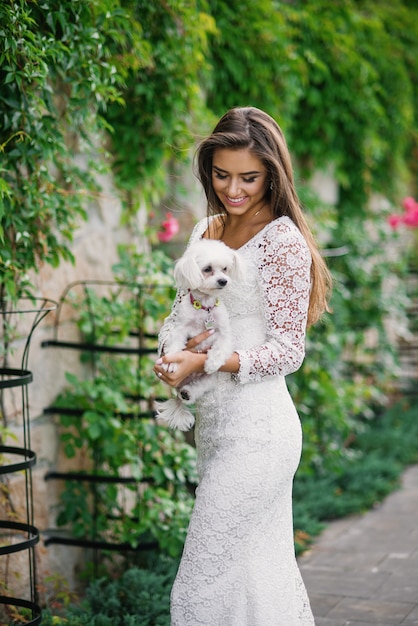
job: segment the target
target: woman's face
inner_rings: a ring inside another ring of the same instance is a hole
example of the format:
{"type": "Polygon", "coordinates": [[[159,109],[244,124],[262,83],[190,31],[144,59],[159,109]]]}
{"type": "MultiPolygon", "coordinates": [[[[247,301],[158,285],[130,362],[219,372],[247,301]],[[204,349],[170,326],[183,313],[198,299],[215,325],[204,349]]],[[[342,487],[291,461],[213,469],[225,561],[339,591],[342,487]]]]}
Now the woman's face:
{"type": "Polygon", "coordinates": [[[236,150],[220,148],[214,151],[212,167],[212,185],[217,196],[229,214],[238,216],[247,214],[247,212],[253,214],[266,203],[266,194],[268,186],[267,172],[261,160],[248,149],[242,149],[236,150]]]}

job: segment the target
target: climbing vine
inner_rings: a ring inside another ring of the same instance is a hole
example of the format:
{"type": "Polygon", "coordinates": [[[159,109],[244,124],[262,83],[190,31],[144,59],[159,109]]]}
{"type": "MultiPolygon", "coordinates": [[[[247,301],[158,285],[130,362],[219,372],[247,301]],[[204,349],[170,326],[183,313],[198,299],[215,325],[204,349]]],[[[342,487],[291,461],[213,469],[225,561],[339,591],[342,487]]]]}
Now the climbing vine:
{"type": "Polygon", "coordinates": [[[390,3],[346,0],[334,4],[326,0],[262,1],[255,3],[250,0],[232,1],[217,0],[211,3],[211,11],[218,29],[211,39],[211,72],[209,80],[208,102],[218,115],[230,106],[252,104],[266,109],[283,124],[290,146],[307,173],[332,164],[340,186],[341,202],[350,202],[350,211],[364,212],[369,194],[376,190],[392,197],[398,193],[400,179],[404,184],[417,151],[417,72],[418,10],[413,4],[399,0],[390,3]]]}
{"type": "Polygon", "coordinates": [[[128,71],[123,92],[123,102],[114,102],[107,108],[106,117],[113,130],[111,139],[114,158],[113,165],[117,182],[123,189],[132,190],[148,200],[158,197],[157,192],[163,190],[166,176],[165,167],[168,159],[174,156],[178,162],[188,155],[196,127],[196,118],[203,117],[206,112],[200,78],[201,71],[208,66],[206,59],[208,34],[215,31],[214,19],[198,7],[196,2],[150,2],[146,0],[138,0],[131,5],[131,17],[141,25],[144,40],[150,51],[150,63],[141,71],[131,67],[128,71]]]}
{"type": "Polygon", "coordinates": [[[0,79],[2,86],[0,100],[0,151],[2,158],[0,168],[0,300],[17,300],[21,294],[33,293],[27,272],[47,263],[57,266],[61,259],[72,259],[70,243],[79,220],[86,217],[87,200],[99,190],[93,173],[106,165],[104,147],[100,139],[107,124],[103,114],[109,103],[121,101],[121,87],[128,67],[137,68],[145,66],[149,61],[146,42],[142,41],[140,27],[131,22],[131,14],[116,2],[106,1],[60,3],[53,0],[45,0],[41,3],[17,0],[0,3],[0,79]]]}

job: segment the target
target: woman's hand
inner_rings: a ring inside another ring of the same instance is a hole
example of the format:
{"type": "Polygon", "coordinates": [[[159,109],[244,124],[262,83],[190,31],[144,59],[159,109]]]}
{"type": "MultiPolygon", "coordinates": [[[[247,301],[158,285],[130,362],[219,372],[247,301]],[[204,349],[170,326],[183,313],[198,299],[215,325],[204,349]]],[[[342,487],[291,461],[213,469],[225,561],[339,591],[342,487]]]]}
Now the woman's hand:
{"type": "Polygon", "coordinates": [[[211,330],[205,331],[194,337],[189,339],[186,345],[185,350],[187,350],[198,353],[207,352],[207,350],[199,350],[199,345],[215,332],[212,328],[211,330]]]}
{"type": "Polygon", "coordinates": [[[192,374],[204,371],[204,366],[206,358],[206,354],[202,352],[194,352],[190,350],[184,350],[177,353],[164,355],[157,360],[154,367],[154,371],[159,378],[164,382],[173,387],[179,387],[183,381],[192,374]],[[175,368],[169,367],[175,364],[175,368]]]}
{"type": "Polygon", "coordinates": [[[206,350],[199,349],[199,345],[215,332],[212,328],[199,334],[189,339],[183,351],[178,353],[164,355],[157,360],[154,367],[154,371],[159,378],[168,384],[174,387],[178,387],[184,379],[191,375],[191,374],[204,371],[204,365],[206,358],[206,350]]]}

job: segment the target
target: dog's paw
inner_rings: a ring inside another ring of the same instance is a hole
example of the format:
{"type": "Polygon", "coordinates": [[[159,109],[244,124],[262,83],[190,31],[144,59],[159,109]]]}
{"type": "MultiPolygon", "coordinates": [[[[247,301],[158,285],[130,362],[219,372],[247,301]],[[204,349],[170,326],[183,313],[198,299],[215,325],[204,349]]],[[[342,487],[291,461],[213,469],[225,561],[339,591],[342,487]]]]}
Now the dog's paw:
{"type": "Polygon", "coordinates": [[[179,390],[178,393],[182,400],[187,404],[192,404],[195,400],[195,398],[191,386],[186,385],[179,390]]]}
{"type": "Polygon", "coordinates": [[[210,375],[214,373],[219,370],[220,367],[225,363],[226,359],[226,358],[222,357],[220,359],[218,355],[210,355],[210,350],[204,366],[204,370],[206,374],[210,375]]]}

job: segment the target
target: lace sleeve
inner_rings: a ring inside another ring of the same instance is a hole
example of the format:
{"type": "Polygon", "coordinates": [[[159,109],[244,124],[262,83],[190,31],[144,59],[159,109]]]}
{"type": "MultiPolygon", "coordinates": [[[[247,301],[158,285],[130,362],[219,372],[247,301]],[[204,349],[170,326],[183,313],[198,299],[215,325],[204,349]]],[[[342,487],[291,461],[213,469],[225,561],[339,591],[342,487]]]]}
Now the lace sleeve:
{"type": "Polygon", "coordinates": [[[285,376],[299,369],[303,361],[305,353],[305,336],[310,290],[310,274],[311,256],[307,245],[301,234],[293,223],[277,223],[268,230],[258,245],[257,263],[266,330],[266,342],[249,350],[237,350],[240,361],[240,370],[234,377],[241,383],[261,381],[263,377],[280,375],[285,376]]]}

